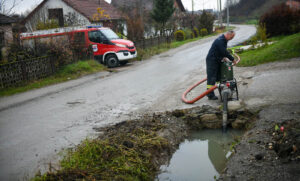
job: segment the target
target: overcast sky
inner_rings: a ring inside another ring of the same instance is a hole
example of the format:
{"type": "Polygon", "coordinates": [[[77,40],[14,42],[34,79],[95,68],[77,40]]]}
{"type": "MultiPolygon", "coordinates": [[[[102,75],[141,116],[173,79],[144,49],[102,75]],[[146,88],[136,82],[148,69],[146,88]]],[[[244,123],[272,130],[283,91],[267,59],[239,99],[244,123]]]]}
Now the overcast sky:
{"type": "MultiPolygon", "coordinates": [[[[18,4],[14,9],[14,12],[17,13],[23,13],[27,10],[31,10],[44,0],[16,0],[18,4]]],[[[203,9],[204,6],[204,9],[215,9],[216,11],[217,7],[217,0],[194,0],[194,10],[195,10],[203,9]]],[[[182,0],[183,3],[186,9],[191,10],[192,10],[192,0],[182,0]]],[[[11,5],[14,0],[6,0],[8,3],[9,4],[5,7],[11,7],[11,5]]],[[[225,4],[225,1],[227,0],[222,0],[222,4],[225,4]]],[[[112,0],[105,0],[109,2],[112,0]]]]}

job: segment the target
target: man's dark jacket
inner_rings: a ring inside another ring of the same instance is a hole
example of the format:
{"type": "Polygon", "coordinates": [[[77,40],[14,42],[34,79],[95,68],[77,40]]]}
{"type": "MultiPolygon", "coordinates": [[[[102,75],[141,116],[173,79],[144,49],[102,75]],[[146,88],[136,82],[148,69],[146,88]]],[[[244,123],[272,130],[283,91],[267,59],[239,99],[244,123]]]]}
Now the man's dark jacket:
{"type": "Polygon", "coordinates": [[[225,57],[229,58],[232,62],[234,59],[227,50],[227,40],[225,38],[224,34],[223,34],[214,41],[212,45],[206,58],[208,65],[211,65],[220,64],[222,59],[225,57]]]}

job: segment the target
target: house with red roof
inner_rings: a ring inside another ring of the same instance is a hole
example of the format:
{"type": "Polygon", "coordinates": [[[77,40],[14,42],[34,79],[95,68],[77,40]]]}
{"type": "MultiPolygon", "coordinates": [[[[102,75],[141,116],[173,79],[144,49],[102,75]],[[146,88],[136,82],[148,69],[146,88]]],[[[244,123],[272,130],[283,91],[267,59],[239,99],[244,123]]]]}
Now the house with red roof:
{"type": "Polygon", "coordinates": [[[71,26],[77,26],[93,24],[103,25],[104,26],[113,28],[116,24],[120,23],[124,24],[125,20],[119,11],[114,7],[110,4],[103,0],[44,0],[25,18],[23,22],[28,32],[36,30],[37,22],[45,22],[48,20],[56,20],[60,27],[71,26]]]}

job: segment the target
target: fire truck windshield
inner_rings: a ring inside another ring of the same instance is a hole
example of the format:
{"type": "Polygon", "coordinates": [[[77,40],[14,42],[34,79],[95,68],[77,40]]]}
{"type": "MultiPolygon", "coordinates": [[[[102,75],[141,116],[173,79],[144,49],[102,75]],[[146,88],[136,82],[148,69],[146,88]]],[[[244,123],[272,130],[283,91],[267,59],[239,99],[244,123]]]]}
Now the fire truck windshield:
{"type": "Polygon", "coordinates": [[[115,39],[120,39],[119,36],[110,29],[102,29],[100,30],[105,36],[106,37],[110,40],[115,39]]]}

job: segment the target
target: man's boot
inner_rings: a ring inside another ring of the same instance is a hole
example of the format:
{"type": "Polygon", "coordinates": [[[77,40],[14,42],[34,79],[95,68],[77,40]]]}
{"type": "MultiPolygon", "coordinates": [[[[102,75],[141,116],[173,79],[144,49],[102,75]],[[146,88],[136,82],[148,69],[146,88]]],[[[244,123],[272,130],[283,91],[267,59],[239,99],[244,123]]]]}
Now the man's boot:
{"type": "Polygon", "coordinates": [[[208,99],[211,100],[218,100],[218,99],[217,95],[216,97],[213,90],[212,92],[211,92],[208,94],[207,95],[208,99]]]}

